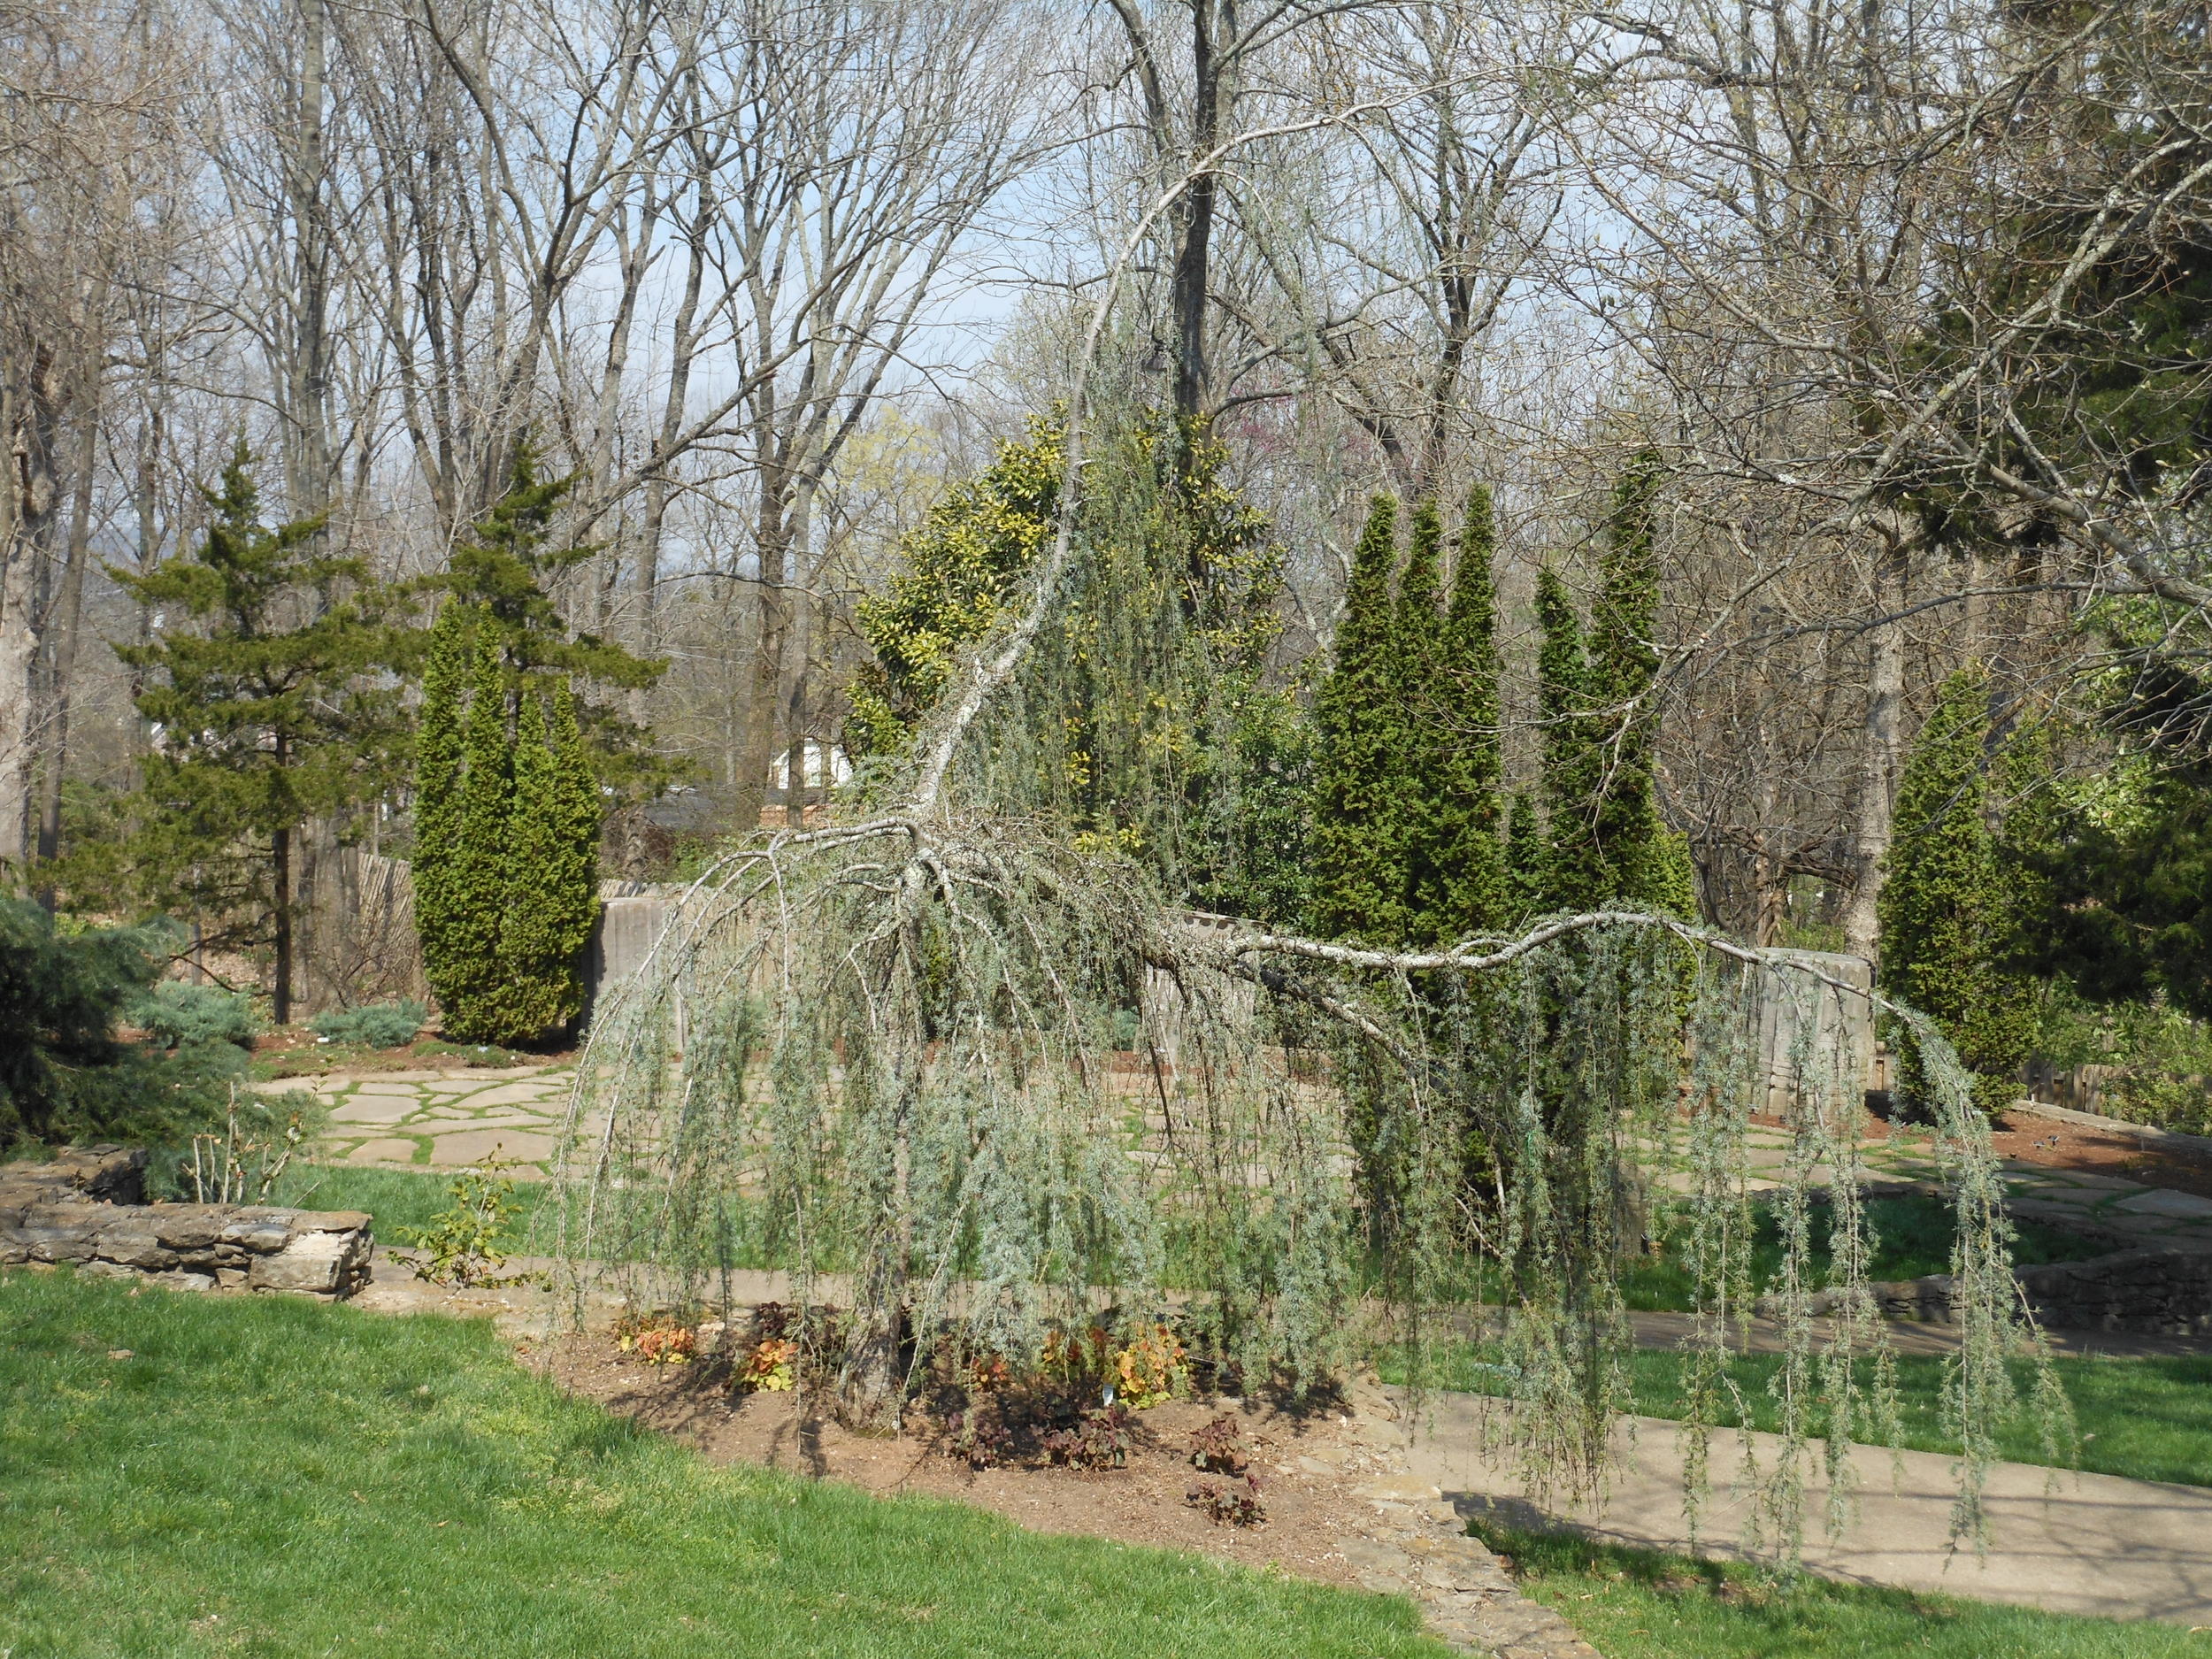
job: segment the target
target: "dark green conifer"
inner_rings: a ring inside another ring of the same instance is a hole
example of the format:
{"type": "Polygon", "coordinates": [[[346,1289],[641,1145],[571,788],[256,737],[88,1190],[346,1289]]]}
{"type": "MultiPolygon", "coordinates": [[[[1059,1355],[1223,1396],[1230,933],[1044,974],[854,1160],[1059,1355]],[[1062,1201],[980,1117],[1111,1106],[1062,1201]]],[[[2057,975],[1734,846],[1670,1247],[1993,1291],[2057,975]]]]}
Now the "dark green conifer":
{"type": "Polygon", "coordinates": [[[1549,841],[1537,910],[1587,910],[1607,897],[1609,875],[1595,841],[1594,809],[1601,779],[1601,760],[1590,718],[1590,673],[1579,618],[1566,586],[1555,571],[1547,566],[1539,572],[1536,608],[1540,634],[1538,666],[1542,792],[1549,841]]]}
{"type": "Polygon", "coordinates": [[[405,635],[387,618],[388,591],[373,581],[364,560],[328,554],[319,518],[265,526],[250,452],[241,439],[216,489],[201,492],[211,511],[204,544],[144,572],[108,565],[108,574],[142,605],[163,611],[168,622],[150,642],[117,647],[117,656],[144,676],[135,707],[164,738],[142,760],[142,786],[122,804],[127,835],[67,879],[96,910],[121,904],[198,919],[207,948],[273,952],[273,1012],[280,1024],[290,1018],[299,879],[296,839],[303,826],[375,795],[392,781],[403,744],[403,725],[379,680],[410,657],[405,635]]]}
{"type": "MultiPolygon", "coordinates": [[[[1976,1080],[1976,1098],[1991,1112],[2009,1104],[2018,1087],[2015,1076],[2033,1033],[2033,1013],[2023,982],[2000,968],[2000,956],[2007,941],[2004,881],[1985,816],[1985,747],[1989,727],[1986,678],[1978,668],[1966,667],[1949,676],[1939,691],[1937,705],[1909,751],[1902,772],[1878,909],[1880,945],[1879,984],[1886,992],[1932,1018],[1976,1080]]],[[[1925,1088],[1918,1055],[1909,1031],[1891,1033],[1901,1059],[1900,1090],[1911,1098],[1925,1088]]]]}
{"type": "Polygon", "coordinates": [[[559,749],[575,741],[572,709],[567,733],[549,733],[549,722],[561,724],[541,691],[526,696],[518,721],[513,754],[511,811],[506,842],[506,900],[501,918],[498,983],[492,1004],[502,1040],[525,1040],[574,1021],[582,1008],[581,956],[596,903],[589,867],[578,871],[576,840],[559,749]]]}
{"type": "Polygon", "coordinates": [[[1658,457],[1647,451],[1635,458],[1617,483],[1592,619],[1589,669],[1598,793],[1592,810],[1592,841],[1603,868],[1600,896],[1640,906],[1665,905],[1677,885],[1676,856],[1655,801],[1655,768],[1657,721],[1653,698],[1658,658],[1655,643],[1659,587],[1652,507],[1661,475],[1658,457]]]}
{"type": "Polygon", "coordinates": [[[510,899],[506,849],[513,816],[514,785],[505,679],[495,644],[480,637],[473,653],[471,696],[464,724],[464,769],[444,876],[449,910],[434,929],[442,941],[442,960],[432,960],[426,948],[426,974],[441,1004],[446,1036],[460,1041],[500,1041],[513,1035],[501,1014],[501,922],[510,899]]]}
{"type": "Polygon", "coordinates": [[[417,731],[414,817],[415,845],[411,866],[415,925],[426,963],[443,965],[452,956],[451,924],[457,910],[451,879],[460,814],[460,787],[465,770],[464,724],[466,696],[474,672],[477,612],[472,606],[450,601],[442,607],[430,631],[417,731]]]}
{"type": "Polygon", "coordinates": [[[1351,938],[1379,945],[1400,942],[1406,934],[1404,758],[1406,726],[1400,703],[1403,686],[1394,659],[1400,635],[1392,597],[1396,502],[1378,495],[1356,548],[1343,617],[1337,634],[1334,665],[1317,699],[1317,753],[1312,832],[1314,927],[1325,938],[1351,938]]]}
{"type": "Polygon", "coordinates": [[[1504,840],[1504,919],[1509,926],[1522,922],[1540,912],[1545,906],[1549,879],[1549,852],[1538,809],[1527,792],[1517,791],[1512,798],[1504,840]]]}
{"type": "MultiPolygon", "coordinates": [[[[1418,645],[1428,666],[1421,695],[1407,701],[1425,728],[1413,751],[1418,771],[1408,858],[1413,936],[1419,942],[1448,942],[1507,925],[1516,908],[1507,880],[1499,798],[1502,768],[1494,575],[1494,528],[1489,492],[1479,485],[1470,495],[1453,573],[1449,609],[1443,618],[1401,597],[1402,628],[1409,657],[1417,649],[1416,634],[1434,639],[1433,646],[1418,645]]],[[[1403,591],[1417,591],[1421,529],[1417,520],[1415,551],[1409,559],[1403,591]]]]}

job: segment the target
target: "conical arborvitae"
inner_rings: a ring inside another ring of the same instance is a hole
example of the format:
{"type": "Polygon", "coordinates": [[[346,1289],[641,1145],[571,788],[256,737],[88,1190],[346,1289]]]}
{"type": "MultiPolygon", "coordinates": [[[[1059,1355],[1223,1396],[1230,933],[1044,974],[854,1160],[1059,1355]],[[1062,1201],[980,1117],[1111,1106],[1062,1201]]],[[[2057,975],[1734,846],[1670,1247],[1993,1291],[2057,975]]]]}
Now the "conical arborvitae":
{"type": "Polygon", "coordinates": [[[1317,699],[1317,752],[1313,823],[1314,927],[1325,938],[1350,938],[1378,945],[1396,944],[1405,937],[1405,722],[1400,703],[1403,687],[1394,662],[1399,634],[1392,597],[1396,503],[1379,495],[1355,550],[1343,618],[1337,633],[1335,663],[1317,699]]]}
{"type": "Polygon", "coordinates": [[[1659,595],[1652,507],[1660,475],[1657,457],[1647,453],[1636,457],[1617,485],[1600,584],[1593,608],[1589,671],[1601,792],[1593,807],[1593,839],[1605,872],[1601,896],[1639,905],[1656,904],[1670,882],[1668,835],[1654,794],[1657,721],[1652,702],[1658,657],[1655,643],[1659,595]]]}
{"type": "Polygon", "coordinates": [[[1609,875],[1595,841],[1594,808],[1602,780],[1602,756],[1594,740],[1590,712],[1590,675],[1580,621],[1567,588],[1555,572],[1547,566],[1539,572],[1536,601],[1540,635],[1538,666],[1542,792],[1549,840],[1538,910],[1586,910],[1609,896],[1609,875]]]}
{"type": "Polygon", "coordinates": [[[1502,767],[1494,574],[1494,527],[1489,492],[1479,485],[1470,495],[1453,573],[1449,608],[1440,622],[1432,605],[1412,603],[1422,561],[1420,520],[1402,592],[1401,625],[1408,656],[1423,663],[1426,675],[1419,695],[1407,701],[1425,728],[1416,751],[1420,773],[1409,841],[1409,908],[1416,942],[1450,942],[1507,926],[1516,916],[1501,839],[1499,790],[1502,767]]]}
{"type": "Polygon", "coordinates": [[[507,844],[506,898],[500,936],[499,979],[486,1022],[502,1041],[526,1039],[573,1020],[582,1008],[581,949],[588,935],[588,910],[584,911],[584,932],[580,935],[574,924],[579,907],[565,879],[573,856],[562,811],[560,767],[547,730],[549,712],[542,695],[525,693],[518,712],[512,771],[513,792],[507,844]]]}
{"type": "Polygon", "coordinates": [[[449,1040],[496,1042],[511,1035],[500,1010],[502,969],[500,948],[503,918],[509,903],[507,843],[511,828],[513,783],[503,669],[496,649],[480,638],[473,656],[471,697],[464,726],[464,766],[450,841],[445,852],[448,911],[443,925],[441,959],[432,959],[426,939],[426,973],[442,1008],[443,1030],[449,1040]]]}
{"type": "Polygon", "coordinates": [[[1549,852],[1538,809],[1528,794],[1522,790],[1512,796],[1504,842],[1505,919],[1509,926],[1523,923],[1545,909],[1549,880],[1549,852]]]}
{"type": "Polygon", "coordinates": [[[452,872],[461,808],[460,786],[465,766],[463,721],[476,640],[475,614],[471,606],[449,602],[441,610],[431,630],[417,735],[415,781],[415,846],[411,866],[415,924],[424,957],[434,984],[454,956],[457,907],[452,872]]]}
{"type": "MultiPolygon", "coordinates": [[[[2018,1087],[2015,1077],[2032,1033],[2032,1013],[2023,984],[1998,966],[2006,910],[2001,872],[1985,817],[1985,748],[1988,734],[1987,683],[1978,668],[1954,673],[1941,687],[1937,705],[1909,751],[1902,772],[1878,909],[1880,946],[1879,983],[1885,991],[1933,1018],[1976,1079],[1977,1098],[1992,1112],[2009,1104],[2018,1087]]],[[[1924,1081],[1909,1032],[1892,1033],[1901,1058],[1900,1088],[1909,1098],[1923,1092],[1924,1081]]]]}

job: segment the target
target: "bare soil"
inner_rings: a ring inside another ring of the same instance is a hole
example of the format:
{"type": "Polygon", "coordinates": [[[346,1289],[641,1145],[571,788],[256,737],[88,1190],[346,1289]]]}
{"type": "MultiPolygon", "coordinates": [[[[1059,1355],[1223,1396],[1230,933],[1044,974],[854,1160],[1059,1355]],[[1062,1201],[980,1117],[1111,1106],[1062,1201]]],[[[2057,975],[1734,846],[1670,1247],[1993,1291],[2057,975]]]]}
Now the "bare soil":
{"type": "Polygon", "coordinates": [[[2212,1198],[2212,1160],[2148,1144],[2124,1130],[2103,1130],[2022,1115],[2000,1120],[1993,1128],[1992,1144],[2000,1156],[2048,1168],[2106,1175],[2212,1198]]]}
{"type": "Polygon", "coordinates": [[[642,1363],[604,1334],[586,1333],[519,1351],[566,1389],[691,1446],[713,1463],[747,1463],[850,1484],[879,1495],[919,1494],[976,1504],[1038,1532],[1087,1535],[1150,1546],[1198,1550],[1327,1583],[1356,1587],[1357,1575],[1339,1544],[1373,1512],[1359,1488],[1392,1477],[1390,1464],[1361,1436],[1357,1419],[1338,1409],[1290,1410],[1248,1400],[1176,1401],[1146,1410],[1126,1467],[1095,1473],[1054,1466],[1035,1456],[979,1471],[924,1440],[866,1437],[847,1431],[793,1393],[732,1393],[726,1363],[711,1358],[666,1367],[642,1363]],[[1267,1519],[1253,1527],[1214,1523],[1186,1500],[1196,1481],[1230,1478],[1202,1475],[1189,1462],[1190,1436],[1225,1412],[1235,1416],[1253,1452],[1267,1519]]]}

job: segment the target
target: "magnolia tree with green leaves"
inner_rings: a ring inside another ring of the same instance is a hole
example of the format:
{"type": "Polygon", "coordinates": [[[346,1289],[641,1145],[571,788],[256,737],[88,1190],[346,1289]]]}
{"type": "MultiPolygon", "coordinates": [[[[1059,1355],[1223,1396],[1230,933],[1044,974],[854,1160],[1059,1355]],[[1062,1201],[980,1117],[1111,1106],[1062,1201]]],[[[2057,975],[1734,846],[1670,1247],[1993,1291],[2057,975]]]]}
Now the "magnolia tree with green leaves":
{"type": "MultiPolygon", "coordinates": [[[[1378,1340],[1371,1288],[1421,1376],[1432,1315],[1482,1286],[1495,1309],[1515,1408],[1495,1422],[1540,1488],[1595,1486],[1633,1348],[1620,1279],[1646,1229],[1678,1235],[1697,1289],[1690,1395],[1692,1500],[1736,1361],[1730,1338],[1761,1293],[1780,1311],[1782,1451],[1763,1486],[1773,1538],[1792,1541],[1823,1436],[1840,1521],[1851,1440],[1896,1435],[1887,1340],[1864,1273],[1870,1245],[1856,1186],[1859,1079],[1836,1056],[1799,1053],[1790,1148],[1778,1182],[1783,1264],[1754,1284],[1748,1121],[1770,1099],[1757,1040],[1759,981],[1778,972],[1805,1002],[1862,993],[1655,910],[1594,907],[1555,915],[1518,935],[1482,928],[1428,950],[1307,937],[1199,907],[1189,869],[1105,826],[1065,767],[1080,751],[1132,791],[1113,825],[1144,833],[1172,818],[1189,778],[1174,751],[1120,758],[1193,726],[1101,695],[1153,669],[1172,711],[1187,669],[1225,648],[1190,572],[1211,518],[1162,491],[1189,469],[1160,427],[1171,466],[1121,438],[1142,421],[1093,420],[1082,384],[1065,416],[1050,533],[871,781],[825,825],[736,841],[702,875],[642,968],[601,1006],[572,1100],[559,1246],[577,1288],[602,1275],[641,1295],[726,1296],[735,1263],[780,1256],[803,1304],[839,1303],[830,1405],[849,1422],[894,1432],[921,1369],[943,1349],[1032,1362],[1052,1335],[1175,1319],[1192,1345],[1260,1384],[1310,1388],[1378,1340]],[[1489,1197],[1469,1202],[1469,1130],[1495,1151],[1489,1197]],[[1391,1179],[1361,1179],[1356,1143],[1388,1145],[1391,1179]],[[1133,1014],[1141,1064],[1112,1064],[1133,1014]]],[[[1957,1225],[1951,1412],[1963,1439],[1962,1528],[1973,1532],[1994,1428],[2015,1402],[2007,1356],[2025,1337],[2006,1252],[2001,1184],[1982,1118],[1939,1031],[1886,1001],[1920,1035],[1957,1225]]],[[[1387,511],[1372,518],[1358,577],[1369,617],[1386,616],[1387,511]]],[[[1104,334],[1118,279],[1099,298],[1086,361],[1104,334]]]]}
{"type": "MultiPolygon", "coordinates": [[[[2019,1096],[2018,1071],[2034,1038],[2035,1013],[2029,983],[2003,965],[2013,935],[2011,877],[1999,854],[1986,815],[1991,724],[1988,682],[1983,670],[1970,666],[1950,675],[1906,761],[1900,782],[1892,847],[1886,859],[1878,910],[1882,987],[1929,1017],[1972,1076],[1975,1096],[1985,1111],[1996,1114],[2019,1096]]],[[[1921,1041],[1907,1028],[1892,1041],[1901,1063],[1898,1087],[1909,1098],[1924,1099],[1931,1087],[1921,1041]]]]}

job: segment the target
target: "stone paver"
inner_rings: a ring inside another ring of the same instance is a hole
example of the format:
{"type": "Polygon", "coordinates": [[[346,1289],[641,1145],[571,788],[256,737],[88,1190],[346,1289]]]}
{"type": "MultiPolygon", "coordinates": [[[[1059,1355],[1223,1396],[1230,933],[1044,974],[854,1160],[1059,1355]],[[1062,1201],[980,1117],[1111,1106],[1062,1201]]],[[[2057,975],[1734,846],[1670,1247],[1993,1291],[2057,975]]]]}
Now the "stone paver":
{"type": "Polygon", "coordinates": [[[419,1144],[411,1140],[383,1138],[365,1141],[353,1147],[344,1154],[344,1162],[355,1164],[411,1164],[419,1144]]]}
{"type": "Polygon", "coordinates": [[[518,1133],[508,1130],[472,1128],[459,1133],[439,1135],[432,1142],[431,1163],[443,1166],[457,1166],[475,1164],[495,1157],[511,1163],[534,1164],[541,1168],[555,1152],[555,1137],[518,1133]]]}
{"type": "Polygon", "coordinates": [[[350,1076],[341,1074],[258,1086],[272,1094],[308,1087],[329,1106],[330,1123],[316,1155],[326,1161],[358,1165],[462,1167],[494,1156],[513,1162],[525,1178],[549,1173],[573,1080],[572,1069],[539,1066],[488,1071],[461,1069],[350,1076]]]}
{"type": "Polygon", "coordinates": [[[333,1121],[342,1124],[387,1125],[398,1122],[420,1110],[420,1101],[411,1098],[363,1095],[345,1100],[332,1110],[333,1121]]]}
{"type": "Polygon", "coordinates": [[[2188,1220],[2212,1218],[2212,1200],[2198,1195],[2162,1189],[2147,1189],[2117,1200],[2114,1207],[2137,1214],[2162,1216],[2188,1220]]]}

